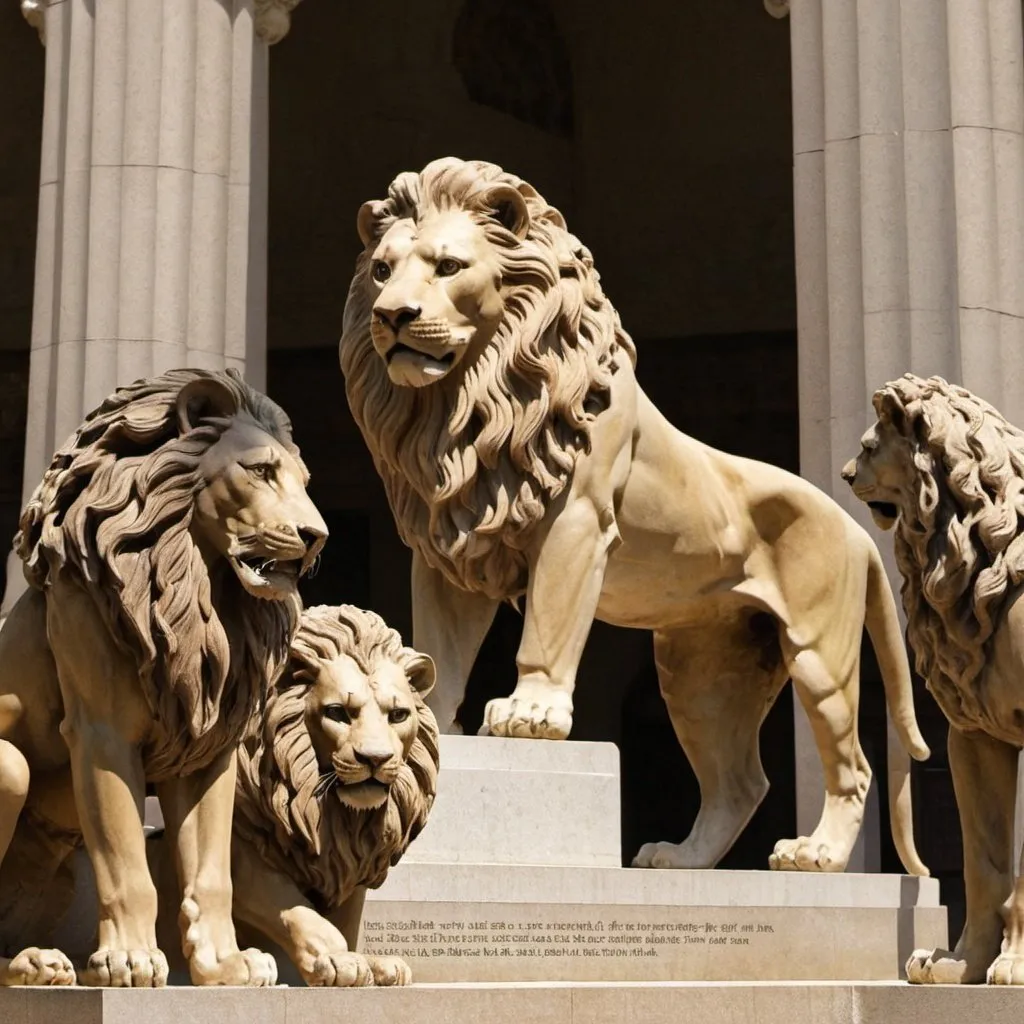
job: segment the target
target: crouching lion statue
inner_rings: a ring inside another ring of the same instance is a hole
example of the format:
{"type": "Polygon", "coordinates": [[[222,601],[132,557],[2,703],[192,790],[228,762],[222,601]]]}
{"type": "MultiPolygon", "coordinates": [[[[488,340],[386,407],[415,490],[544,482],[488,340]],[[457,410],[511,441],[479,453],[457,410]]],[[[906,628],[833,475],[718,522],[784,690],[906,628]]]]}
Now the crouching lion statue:
{"type": "Polygon", "coordinates": [[[233,845],[234,915],[284,948],[307,984],[314,986],[399,985],[411,982],[411,969],[398,957],[359,955],[355,951],[366,888],[378,888],[426,822],[435,795],[438,766],[438,725],[422,699],[435,683],[432,659],[403,646],[399,635],[377,615],[350,606],[320,607],[305,610],[286,671],[271,690],[261,731],[240,748],[233,845]]]}
{"type": "MultiPolygon", "coordinates": [[[[677,735],[699,779],[703,807],[683,844],[647,843],[635,859],[639,866],[701,868],[715,866],[741,832],[768,790],[759,754],[759,729],[769,707],[790,676],[813,726],[828,790],[820,822],[811,836],[778,842],[770,862],[775,869],[844,870],[859,831],[871,775],[857,732],[860,643],[866,624],[877,652],[896,729],[906,749],[917,759],[929,756],[914,715],[909,668],[895,606],[877,551],[867,534],[824,493],[781,469],[718,452],[676,431],[636,384],[634,347],[601,289],[591,255],[532,186],[491,164],[448,158],[395,178],[387,199],[363,204],[357,219],[362,251],[347,300],[340,354],[350,408],[381,474],[401,538],[413,549],[414,646],[434,657],[439,683],[431,702],[442,728],[452,728],[470,670],[500,601],[526,597],[518,682],[512,695],[487,704],[484,729],[494,735],[563,739],[570,733],[576,671],[593,619],[654,631],[660,683],[677,735]]],[[[897,850],[909,872],[926,874],[913,845],[907,761],[902,772],[893,772],[892,821],[897,850]]]]}
{"type": "Polygon", "coordinates": [[[844,468],[843,475],[882,529],[894,529],[895,560],[904,579],[903,598],[917,669],[950,722],[948,754],[963,834],[967,921],[955,950],[915,951],[906,968],[911,982],[1024,984],[1024,876],[1015,881],[1012,856],[1019,749],[1024,745],[1024,546],[1024,432],[1008,423],[998,411],[966,390],[937,377],[925,379],[909,374],[875,392],[876,424],[863,436],[861,453],[844,468]]]}
{"type": "Polygon", "coordinates": [[[256,949],[239,950],[231,914],[230,848],[237,747],[264,698],[267,685],[283,668],[299,615],[298,579],[314,565],[328,530],[306,492],[308,477],[283,410],[233,373],[178,370],[119,389],[96,409],[58,452],[22,514],[16,545],[31,585],[0,630],[0,948],[0,984],[67,984],[76,980],[70,963],[59,950],[10,948],[41,909],[52,924],[51,880],[62,876],[68,854],[83,839],[95,874],[98,897],[98,945],[80,979],[87,984],[146,988],[166,984],[167,961],[156,940],[157,894],[148,870],[141,812],[147,782],[155,783],[179,867],[181,943],[195,984],[267,985],[277,979],[274,958],[256,949]]]}

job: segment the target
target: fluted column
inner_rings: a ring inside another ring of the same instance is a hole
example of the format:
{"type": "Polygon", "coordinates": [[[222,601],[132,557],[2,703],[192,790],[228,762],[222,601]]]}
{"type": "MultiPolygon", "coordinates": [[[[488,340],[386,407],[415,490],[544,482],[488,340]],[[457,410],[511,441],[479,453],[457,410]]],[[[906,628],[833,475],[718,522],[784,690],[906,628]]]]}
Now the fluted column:
{"type": "MultiPolygon", "coordinates": [[[[285,35],[293,0],[23,0],[22,9],[45,43],[47,54],[24,487],[27,499],[57,447],[91,409],[118,385],[175,367],[238,368],[257,388],[265,381],[268,46],[285,35]]],[[[7,611],[25,588],[19,561],[11,555],[3,610],[7,611]]]]}
{"type": "MultiPolygon", "coordinates": [[[[858,450],[860,436],[873,419],[871,395],[881,384],[908,371],[923,375],[940,374],[984,396],[1015,422],[1024,423],[1024,79],[1020,0],[790,0],[802,472],[867,525],[870,518],[839,477],[840,467],[858,450]]],[[[809,729],[798,713],[798,815],[801,832],[814,824],[820,807],[821,781],[809,729]]],[[[894,585],[898,586],[889,544],[881,543],[894,585]]],[[[890,735],[890,759],[899,756],[890,735]]]]}

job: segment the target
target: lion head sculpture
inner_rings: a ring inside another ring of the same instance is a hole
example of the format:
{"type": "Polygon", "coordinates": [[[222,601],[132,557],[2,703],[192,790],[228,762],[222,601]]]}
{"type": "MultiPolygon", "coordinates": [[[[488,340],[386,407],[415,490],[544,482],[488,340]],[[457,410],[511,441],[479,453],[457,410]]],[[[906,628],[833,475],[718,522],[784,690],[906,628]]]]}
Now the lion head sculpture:
{"type": "Polygon", "coordinates": [[[523,550],[550,503],[567,487],[579,452],[587,449],[593,418],[608,405],[611,381],[622,357],[635,362],[635,348],[602,292],[590,252],[567,230],[562,216],[527,183],[491,164],[447,158],[430,163],[421,173],[401,173],[391,185],[387,199],[363,204],[357,222],[363,245],[346,306],[340,352],[349,404],[381,474],[402,539],[458,586],[501,599],[523,593],[527,575],[523,550]]]}
{"type": "Polygon", "coordinates": [[[260,734],[249,737],[240,749],[235,820],[235,838],[254,846],[268,864],[287,875],[329,909],[341,905],[357,886],[378,887],[425,824],[435,796],[439,757],[437,723],[423,700],[435,682],[433,660],[402,645],[400,636],[376,614],[350,606],[319,606],[304,610],[285,672],[271,689],[260,734]]]}
{"type": "Polygon", "coordinates": [[[997,410],[965,389],[937,377],[925,379],[909,374],[879,389],[872,398],[878,421],[863,437],[861,453],[842,470],[857,497],[868,505],[878,526],[895,529],[895,557],[904,581],[902,593],[917,668],[952,721],[977,723],[979,711],[975,686],[985,663],[985,650],[1007,595],[1024,579],[1024,536],[1019,521],[1024,502],[1024,432],[1011,425],[997,410]]]}
{"type": "Polygon", "coordinates": [[[44,591],[58,575],[71,575],[92,599],[106,624],[111,644],[136,660],[140,684],[159,729],[144,759],[150,780],[197,768],[239,741],[271,680],[282,668],[299,615],[298,579],[313,566],[328,531],[305,491],[309,475],[292,440],[289,418],[274,402],[246,385],[237,372],[173,371],[120,388],[99,406],[59,450],[23,512],[15,544],[30,584],[44,591]]]}

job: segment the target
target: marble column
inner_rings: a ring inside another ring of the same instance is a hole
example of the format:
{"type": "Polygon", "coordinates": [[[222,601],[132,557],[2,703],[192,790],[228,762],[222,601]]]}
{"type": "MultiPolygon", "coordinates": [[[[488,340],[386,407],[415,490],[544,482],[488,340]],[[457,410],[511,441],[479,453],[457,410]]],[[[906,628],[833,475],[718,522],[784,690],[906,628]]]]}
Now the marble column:
{"type": "MultiPolygon", "coordinates": [[[[121,383],[176,367],[237,368],[258,388],[265,382],[266,313],[268,46],[286,35],[293,0],[23,0],[23,11],[46,45],[46,76],[24,484],[25,499],[38,482],[54,450],[92,408],[121,383]]],[[[25,589],[18,559],[11,555],[2,615],[25,589]]]]}
{"type": "MultiPolygon", "coordinates": [[[[940,374],[981,394],[1015,422],[1024,424],[1024,98],[1021,0],[790,0],[793,105],[795,224],[798,307],[801,458],[802,474],[831,494],[866,525],[870,519],[839,477],[840,466],[858,450],[859,437],[873,419],[870,398],[875,388],[905,372],[940,374]]],[[[798,815],[801,832],[814,825],[821,804],[820,772],[807,725],[798,713],[798,815]]],[[[897,587],[890,543],[880,543],[897,587]]],[[[890,765],[899,753],[890,733],[890,765]]],[[[878,854],[867,851],[867,867],[878,854]]]]}

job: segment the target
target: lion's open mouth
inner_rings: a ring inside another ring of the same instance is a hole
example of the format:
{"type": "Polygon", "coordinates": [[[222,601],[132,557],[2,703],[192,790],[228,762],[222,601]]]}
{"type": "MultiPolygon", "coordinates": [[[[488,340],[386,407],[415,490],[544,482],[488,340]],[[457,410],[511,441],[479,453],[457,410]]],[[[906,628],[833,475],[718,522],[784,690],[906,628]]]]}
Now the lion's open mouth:
{"type": "Polygon", "coordinates": [[[281,560],[269,559],[264,556],[255,555],[251,556],[231,556],[230,560],[236,574],[246,590],[255,596],[262,597],[270,597],[282,593],[290,593],[295,590],[298,580],[302,573],[303,564],[301,560],[281,560]]]}
{"type": "Polygon", "coordinates": [[[432,356],[427,353],[412,347],[400,341],[396,342],[385,355],[385,362],[390,368],[395,361],[403,367],[420,373],[427,377],[441,378],[451,369],[455,359],[455,351],[450,351],[439,357],[432,356]]]}
{"type": "Polygon", "coordinates": [[[892,526],[895,522],[899,515],[899,508],[893,503],[881,501],[867,501],[867,505],[876,524],[881,528],[886,529],[892,526]]]}

